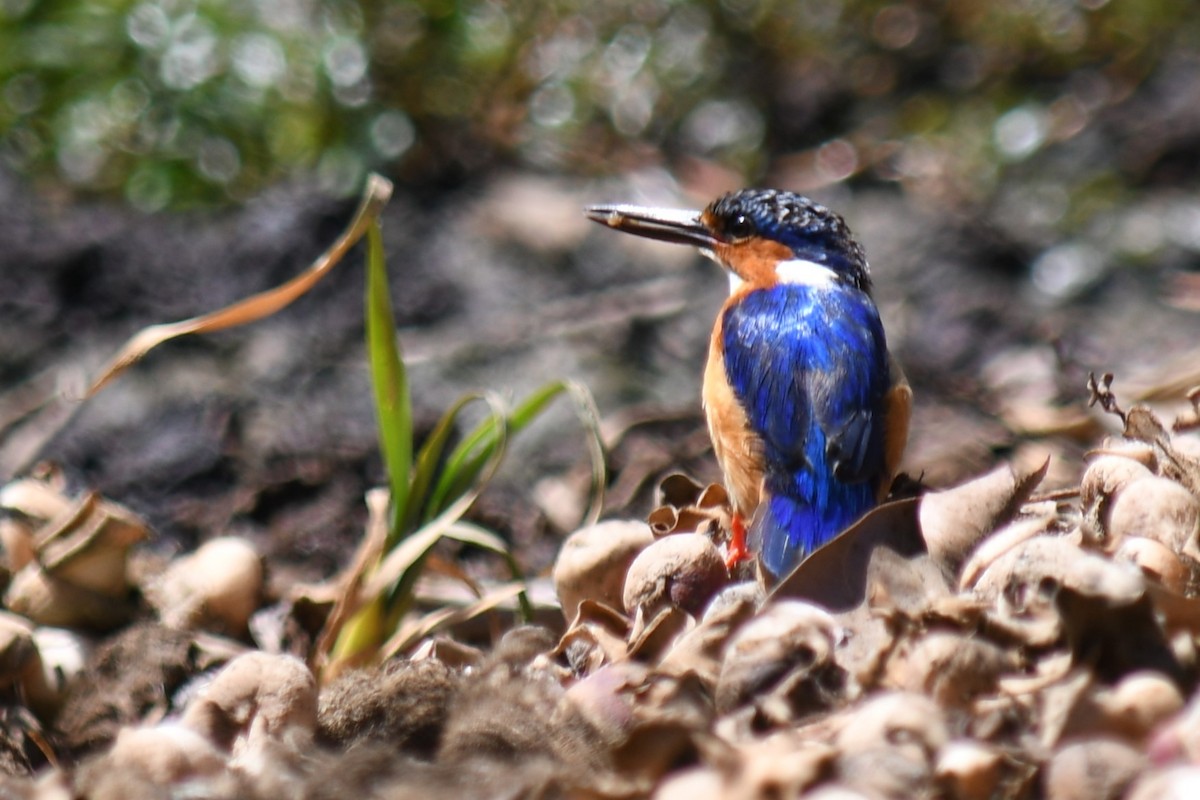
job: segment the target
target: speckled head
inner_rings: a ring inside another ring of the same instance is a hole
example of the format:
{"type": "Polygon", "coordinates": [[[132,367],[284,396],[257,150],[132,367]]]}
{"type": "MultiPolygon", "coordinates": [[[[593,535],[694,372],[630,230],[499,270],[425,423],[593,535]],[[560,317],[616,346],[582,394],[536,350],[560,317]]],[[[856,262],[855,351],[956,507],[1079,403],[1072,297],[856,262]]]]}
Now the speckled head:
{"type": "Polygon", "coordinates": [[[732,291],[790,283],[851,286],[867,293],[870,289],[869,271],[862,247],[856,242],[840,215],[800,195],[780,190],[747,189],[721,196],[701,212],[617,204],[592,206],[585,211],[591,219],[612,228],[651,239],[694,246],[729,270],[732,291]]]}
{"type": "MultiPolygon", "coordinates": [[[[710,204],[701,214],[701,223],[714,234],[713,255],[742,279],[755,283],[770,283],[788,279],[789,275],[780,274],[779,264],[815,265],[831,272],[830,278],[865,291],[870,289],[869,270],[863,249],[855,239],[841,216],[822,205],[792,192],[761,189],[746,189],[724,195],[710,204]]],[[[804,268],[796,266],[792,270],[800,275],[804,268]]]]}

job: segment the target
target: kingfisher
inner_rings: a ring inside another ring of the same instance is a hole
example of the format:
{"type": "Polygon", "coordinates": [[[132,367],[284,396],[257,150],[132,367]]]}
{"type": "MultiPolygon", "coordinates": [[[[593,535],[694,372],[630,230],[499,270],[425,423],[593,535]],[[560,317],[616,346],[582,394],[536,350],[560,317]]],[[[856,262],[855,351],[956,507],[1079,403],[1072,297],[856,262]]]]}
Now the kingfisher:
{"type": "Polygon", "coordinates": [[[769,581],[779,580],[810,553],[837,535],[887,496],[907,440],[912,393],[900,367],[889,353],[880,314],[872,298],[870,272],[864,252],[839,214],[792,191],[746,189],[722,195],[701,211],[622,205],[599,205],[586,208],[587,217],[617,230],[665,242],[692,245],[727,271],[731,292],[719,311],[712,332],[701,392],[709,431],[733,510],[728,557],[731,565],[756,553],[769,581]]]}

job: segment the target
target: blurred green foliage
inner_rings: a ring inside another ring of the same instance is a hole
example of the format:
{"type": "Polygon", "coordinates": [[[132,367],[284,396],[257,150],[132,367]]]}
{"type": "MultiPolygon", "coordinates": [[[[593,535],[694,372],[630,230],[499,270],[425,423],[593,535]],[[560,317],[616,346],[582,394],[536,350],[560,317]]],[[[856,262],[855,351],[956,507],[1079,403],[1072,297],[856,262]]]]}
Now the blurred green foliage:
{"type": "MultiPolygon", "coordinates": [[[[0,158],[19,171],[88,192],[121,193],[142,209],[243,199],[280,177],[312,169],[326,192],[353,193],[369,168],[421,181],[459,175],[502,162],[578,172],[611,171],[658,158],[708,158],[753,179],[782,172],[804,188],[860,175],[957,198],[977,199],[993,192],[1000,178],[1050,145],[1082,134],[1105,108],[1136,91],[1170,54],[1198,46],[1200,26],[1188,0],[1006,0],[999,2],[854,0],[261,0],[0,0],[0,158]]],[[[1103,177],[1077,164],[1078,181],[1089,184],[1103,177]]]]}

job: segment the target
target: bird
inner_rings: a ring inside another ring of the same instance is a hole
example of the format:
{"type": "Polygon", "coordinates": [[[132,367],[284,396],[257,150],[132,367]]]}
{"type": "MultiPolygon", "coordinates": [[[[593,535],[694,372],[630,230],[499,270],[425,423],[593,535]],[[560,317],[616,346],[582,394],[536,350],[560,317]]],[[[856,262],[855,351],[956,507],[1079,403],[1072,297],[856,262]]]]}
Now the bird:
{"type": "Polygon", "coordinates": [[[901,367],[889,352],[864,250],[840,215],[802,195],[775,189],[744,189],[721,195],[701,211],[617,204],[588,206],[587,218],[616,230],[659,241],[693,246],[727,271],[731,292],[716,314],[702,384],[702,400],[711,439],[733,512],[727,559],[731,566],[756,554],[768,581],[776,581],[886,498],[907,442],[913,395],[901,367]]]}

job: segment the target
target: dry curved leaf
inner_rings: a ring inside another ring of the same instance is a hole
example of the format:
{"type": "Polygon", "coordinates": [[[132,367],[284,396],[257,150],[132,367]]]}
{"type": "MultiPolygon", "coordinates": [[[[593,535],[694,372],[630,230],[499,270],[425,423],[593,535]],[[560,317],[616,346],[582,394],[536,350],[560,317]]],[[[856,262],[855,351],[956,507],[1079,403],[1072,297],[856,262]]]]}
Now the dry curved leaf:
{"type": "Polygon", "coordinates": [[[607,664],[623,660],[627,653],[627,638],[630,632],[629,622],[625,615],[613,608],[590,600],[584,600],[578,606],[576,615],[551,655],[564,658],[576,675],[589,675],[607,664]]]}
{"type": "Polygon", "coordinates": [[[709,690],[715,689],[721,665],[721,654],[728,639],[738,628],[753,616],[765,598],[758,582],[743,582],[728,586],[717,595],[709,605],[697,626],[679,637],[658,663],[657,669],[671,675],[696,674],[709,690]]]}
{"type": "Polygon", "coordinates": [[[1039,516],[1016,520],[990,535],[982,541],[962,567],[959,579],[959,587],[964,589],[974,586],[982,572],[1007,551],[1035,537],[1047,533],[1057,520],[1057,514],[1045,514],[1039,516]]]}
{"type": "Polygon", "coordinates": [[[926,552],[917,523],[918,499],[912,498],[886,503],[872,510],[856,523],[805,559],[771,591],[772,597],[806,600],[834,611],[846,611],[860,604],[866,595],[868,567],[876,549],[885,548],[906,557],[926,552]]]}
{"type": "Polygon", "coordinates": [[[90,397],[160,344],[186,334],[213,332],[250,323],[274,314],[305,294],[331,270],[366,232],[370,224],[378,215],[391,197],[393,183],[373,173],[368,179],[359,208],[345,231],[307,270],[284,284],[244,299],[219,310],[177,322],[157,324],[143,329],[130,338],[94,381],[84,397],[90,397]]]}
{"type": "Polygon", "coordinates": [[[1048,459],[1037,468],[1019,472],[1009,465],[1002,465],[988,474],[948,490],[929,493],[922,497],[918,514],[921,533],[931,556],[945,567],[950,574],[957,574],[967,556],[985,536],[1011,520],[1044,477],[1049,467],[1048,459]]]}

